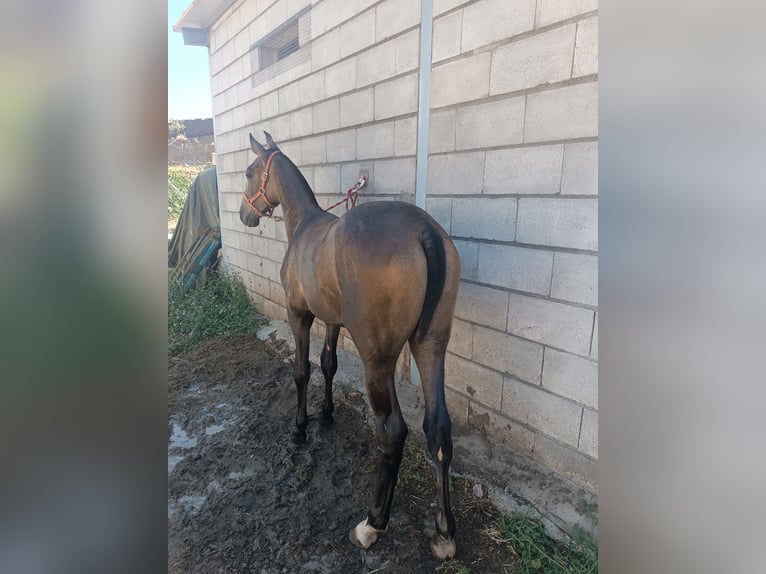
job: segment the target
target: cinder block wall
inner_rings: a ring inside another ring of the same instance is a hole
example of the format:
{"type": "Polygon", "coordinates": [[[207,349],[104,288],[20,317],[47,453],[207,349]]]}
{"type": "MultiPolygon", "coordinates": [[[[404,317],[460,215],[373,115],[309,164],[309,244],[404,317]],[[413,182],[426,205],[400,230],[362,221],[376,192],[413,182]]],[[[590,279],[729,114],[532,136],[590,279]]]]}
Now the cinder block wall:
{"type": "MultiPolygon", "coordinates": [[[[434,11],[431,74],[427,209],[453,237],[462,257],[463,275],[447,363],[447,395],[453,417],[466,420],[592,490],[597,490],[598,425],[597,197],[597,4],[591,0],[433,0],[434,11]]],[[[252,159],[247,133],[268,131],[303,172],[324,207],[336,202],[364,171],[370,179],[360,201],[383,199],[413,201],[415,187],[421,5],[417,0],[246,0],[234,4],[210,31],[210,55],[225,263],[242,276],[260,309],[269,316],[286,319],[279,269],[287,245],[283,224],[263,219],[258,229],[244,228],[238,217],[246,167],[252,159]],[[254,85],[249,47],[309,4],[312,8],[301,17],[301,33],[311,38],[309,58],[281,74],[254,85]]],[[[409,354],[400,359],[400,373],[408,376],[409,354]]],[[[343,349],[355,350],[346,332],[340,342],[343,349]]],[[[317,321],[315,333],[322,336],[324,327],[317,321]]]]}

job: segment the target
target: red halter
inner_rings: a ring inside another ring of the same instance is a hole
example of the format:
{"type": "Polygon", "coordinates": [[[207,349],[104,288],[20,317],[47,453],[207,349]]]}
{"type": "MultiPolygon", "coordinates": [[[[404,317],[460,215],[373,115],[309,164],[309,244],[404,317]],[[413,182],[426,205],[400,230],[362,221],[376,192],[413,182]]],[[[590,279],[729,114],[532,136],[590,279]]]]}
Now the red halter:
{"type": "Polygon", "coordinates": [[[277,205],[271,203],[266,196],[265,189],[266,183],[269,177],[269,172],[273,158],[282,152],[277,150],[272,152],[268,158],[263,172],[261,176],[261,181],[258,192],[251,198],[248,198],[244,192],[243,195],[246,203],[261,217],[271,217],[277,205]],[[266,210],[262,211],[255,207],[254,203],[260,196],[268,206],[266,210]]]}

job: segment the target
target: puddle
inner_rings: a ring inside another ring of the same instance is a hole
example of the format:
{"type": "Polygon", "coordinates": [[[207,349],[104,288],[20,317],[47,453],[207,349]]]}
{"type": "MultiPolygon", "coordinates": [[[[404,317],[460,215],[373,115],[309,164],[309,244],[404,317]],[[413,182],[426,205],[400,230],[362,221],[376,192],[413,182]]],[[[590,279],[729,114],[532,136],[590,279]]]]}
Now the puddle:
{"type": "Polygon", "coordinates": [[[192,495],[187,495],[179,498],[178,503],[188,512],[195,513],[199,511],[205,502],[207,498],[206,496],[192,495]]]}
{"type": "Polygon", "coordinates": [[[168,474],[170,474],[173,470],[177,464],[179,462],[185,457],[181,455],[168,455],[168,474]]]}
{"type": "Polygon", "coordinates": [[[227,425],[222,424],[220,425],[214,425],[208,426],[205,430],[205,435],[210,436],[218,433],[225,429],[227,425]]]}
{"type": "Polygon", "coordinates": [[[176,448],[187,449],[195,447],[197,444],[197,437],[190,437],[182,427],[175,421],[173,421],[173,432],[169,439],[169,448],[176,448]]]}

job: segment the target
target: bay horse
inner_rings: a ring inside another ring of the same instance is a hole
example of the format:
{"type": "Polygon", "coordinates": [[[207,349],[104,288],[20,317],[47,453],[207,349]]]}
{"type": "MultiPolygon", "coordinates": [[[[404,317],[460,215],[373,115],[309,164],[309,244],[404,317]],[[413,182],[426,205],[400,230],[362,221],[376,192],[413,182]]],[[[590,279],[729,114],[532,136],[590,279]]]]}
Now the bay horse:
{"type": "Polygon", "coordinates": [[[282,205],[288,243],[281,270],[281,281],[285,291],[288,320],[295,339],[294,377],[298,398],[293,439],[298,443],[305,442],[308,421],[306,395],[310,371],[309,355],[310,327],[316,317],[326,324],[326,337],[320,360],[325,382],[321,421],[332,423],[333,404],[332,381],[337,369],[337,341],[342,325],[350,332],[363,363],[366,391],[375,419],[375,433],[381,452],[375,494],[366,518],[350,531],[350,542],[363,549],[369,548],[387,527],[396,482],[408,429],[401,412],[394,381],[397,359],[407,341],[419,371],[425,402],[423,426],[431,458],[436,468],[437,499],[436,532],[430,543],[434,555],[441,560],[455,555],[455,522],[450,503],[449,468],[452,457],[451,421],[444,397],[444,362],[459,285],[460,262],[456,247],[441,226],[421,208],[403,202],[383,201],[360,204],[340,218],[323,210],[297,166],[284,154],[266,131],[267,149],[250,134],[251,148],[257,157],[246,171],[247,182],[240,209],[240,218],[245,226],[256,227],[262,217],[271,217],[276,206],[282,205]]]}

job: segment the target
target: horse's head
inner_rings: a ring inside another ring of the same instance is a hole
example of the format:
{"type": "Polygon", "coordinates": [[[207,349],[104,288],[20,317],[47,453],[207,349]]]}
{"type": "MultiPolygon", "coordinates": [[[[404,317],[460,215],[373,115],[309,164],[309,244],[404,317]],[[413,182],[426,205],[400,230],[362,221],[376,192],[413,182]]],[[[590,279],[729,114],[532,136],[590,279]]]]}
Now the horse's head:
{"type": "Polygon", "coordinates": [[[270,216],[275,208],[279,205],[280,199],[277,182],[272,173],[273,158],[281,152],[269,133],[264,132],[269,148],[265,148],[250,134],[251,147],[257,158],[250,164],[246,171],[247,184],[240,207],[240,218],[243,224],[249,227],[258,226],[261,216],[270,216]]]}

